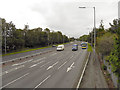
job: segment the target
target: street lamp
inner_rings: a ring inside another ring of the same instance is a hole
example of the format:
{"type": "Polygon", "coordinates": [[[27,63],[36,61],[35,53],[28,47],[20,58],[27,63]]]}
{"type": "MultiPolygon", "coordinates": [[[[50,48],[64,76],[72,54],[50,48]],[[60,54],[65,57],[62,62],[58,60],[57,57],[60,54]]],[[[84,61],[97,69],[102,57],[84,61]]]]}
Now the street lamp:
{"type": "Polygon", "coordinates": [[[95,50],[96,42],[96,20],[95,16],[96,18],[95,11],[95,7],[78,7],[80,8],[84,8],[82,9],[87,8],[93,8],[94,10],[94,29],[93,27],[94,31],[94,48],[95,50]]]}

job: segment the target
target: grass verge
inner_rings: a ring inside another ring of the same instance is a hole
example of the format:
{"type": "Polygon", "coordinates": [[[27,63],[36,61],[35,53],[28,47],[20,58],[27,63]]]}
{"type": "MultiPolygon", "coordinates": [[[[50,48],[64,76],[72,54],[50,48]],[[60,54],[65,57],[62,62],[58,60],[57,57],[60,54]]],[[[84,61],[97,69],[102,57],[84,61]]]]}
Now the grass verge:
{"type": "Polygon", "coordinates": [[[47,48],[52,47],[50,46],[46,47],[44,47],[32,49],[24,50],[15,52],[4,54],[1,56],[6,56],[15,54],[27,52],[37,50],[47,48]]]}
{"type": "Polygon", "coordinates": [[[87,51],[90,52],[92,52],[92,48],[90,44],[91,43],[88,43],[88,47],[87,51]]]}
{"type": "MultiPolygon", "coordinates": [[[[16,54],[27,52],[36,50],[48,48],[53,46],[46,46],[48,47],[43,47],[31,49],[23,50],[19,51],[15,51],[11,53],[3,54],[2,55],[2,56],[6,56],[16,54]]],[[[63,44],[67,44],[69,43],[65,43],[63,44]]],[[[58,46],[57,44],[56,46],[58,46]]]]}

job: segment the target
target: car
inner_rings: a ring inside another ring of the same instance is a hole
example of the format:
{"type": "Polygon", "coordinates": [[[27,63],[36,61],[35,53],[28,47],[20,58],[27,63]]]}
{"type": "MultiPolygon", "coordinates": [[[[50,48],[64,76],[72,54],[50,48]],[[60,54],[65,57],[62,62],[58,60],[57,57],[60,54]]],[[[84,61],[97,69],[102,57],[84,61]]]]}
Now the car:
{"type": "Polygon", "coordinates": [[[56,45],[52,45],[52,47],[56,47],[56,45]]]}
{"type": "Polygon", "coordinates": [[[74,44],[72,47],[72,51],[77,51],[78,49],[78,44],[74,44]]]}
{"type": "Polygon", "coordinates": [[[59,51],[65,50],[64,49],[64,45],[58,45],[56,50],[59,51]]]}

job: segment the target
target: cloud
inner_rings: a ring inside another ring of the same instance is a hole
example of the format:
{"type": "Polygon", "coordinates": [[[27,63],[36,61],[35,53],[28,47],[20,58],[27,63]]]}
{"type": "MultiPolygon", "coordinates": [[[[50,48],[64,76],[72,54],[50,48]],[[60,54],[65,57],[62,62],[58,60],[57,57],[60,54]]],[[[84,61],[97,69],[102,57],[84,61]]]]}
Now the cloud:
{"type": "Polygon", "coordinates": [[[1,6],[0,5],[1,17],[2,17],[9,21],[13,21],[13,22],[17,27],[18,28],[24,28],[24,24],[29,24],[30,28],[38,28],[36,27],[48,28],[51,30],[55,30],[55,31],[59,30],[63,33],[70,36],[79,37],[80,35],[87,34],[92,30],[93,26],[93,8],[89,8],[83,9],[77,8],[81,6],[94,7],[95,5],[96,9],[96,27],[99,27],[100,21],[103,20],[106,29],[107,28],[109,27],[109,22],[111,22],[118,17],[118,15],[117,4],[118,0],[79,0],[18,0],[3,0],[1,6]],[[88,29],[89,28],[91,29],[88,29]]]}

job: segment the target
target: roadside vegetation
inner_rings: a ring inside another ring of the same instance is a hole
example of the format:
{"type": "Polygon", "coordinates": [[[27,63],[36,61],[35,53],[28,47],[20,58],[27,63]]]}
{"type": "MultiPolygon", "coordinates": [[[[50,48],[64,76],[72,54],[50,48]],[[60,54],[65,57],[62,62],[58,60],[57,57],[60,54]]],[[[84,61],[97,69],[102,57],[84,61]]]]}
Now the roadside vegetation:
{"type": "Polygon", "coordinates": [[[10,53],[13,54],[25,52],[39,49],[47,47],[54,45],[65,43],[69,42],[70,41],[74,40],[74,38],[68,38],[68,36],[62,34],[62,32],[58,31],[56,32],[47,28],[45,29],[40,28],[40,27],[32,29],[29,29],[27,24],[26,26],[25,24],[25,28],[23,29],[17,29],[13,23],[11,22],[7,23],[5,19],[2,19],[2,51],[3,55],[5,52],[5,45],[6,47],[6,52],[9,54],[5,54],[6,55],[10,55],[10,53]]]}
{"type": "MultiPolygon", "coordinates": [[[[103,59],[107,61],[112,68],[112,72],[118,77],[118,83],[120,83],[120,20],[116,19],[112,21],[114,22],[112,23],[108,23],[110,24],[110,28],[106,29],[104,29],[103,21],[101,20],[99,28],[96,28],[96,49],[97,53],[100,53],[101,54],[103,59]]],[[[86,41],[90,43],[92,42],[92,46],[94,46],[94,39],[93,41],[94,35],[94,31],[93,31],[88,34],[90,35],[84,35],[79,38],[80,41],[86,41]]],[[[103,69],[105,67],[104,65],[103,69]]]]}
{"type": "Polygon", "coordinates": [[[91,43],[88,43],[88,47],[87,51],[90,52],[92,52],[92,48],[90,44],[91,43]]]}

